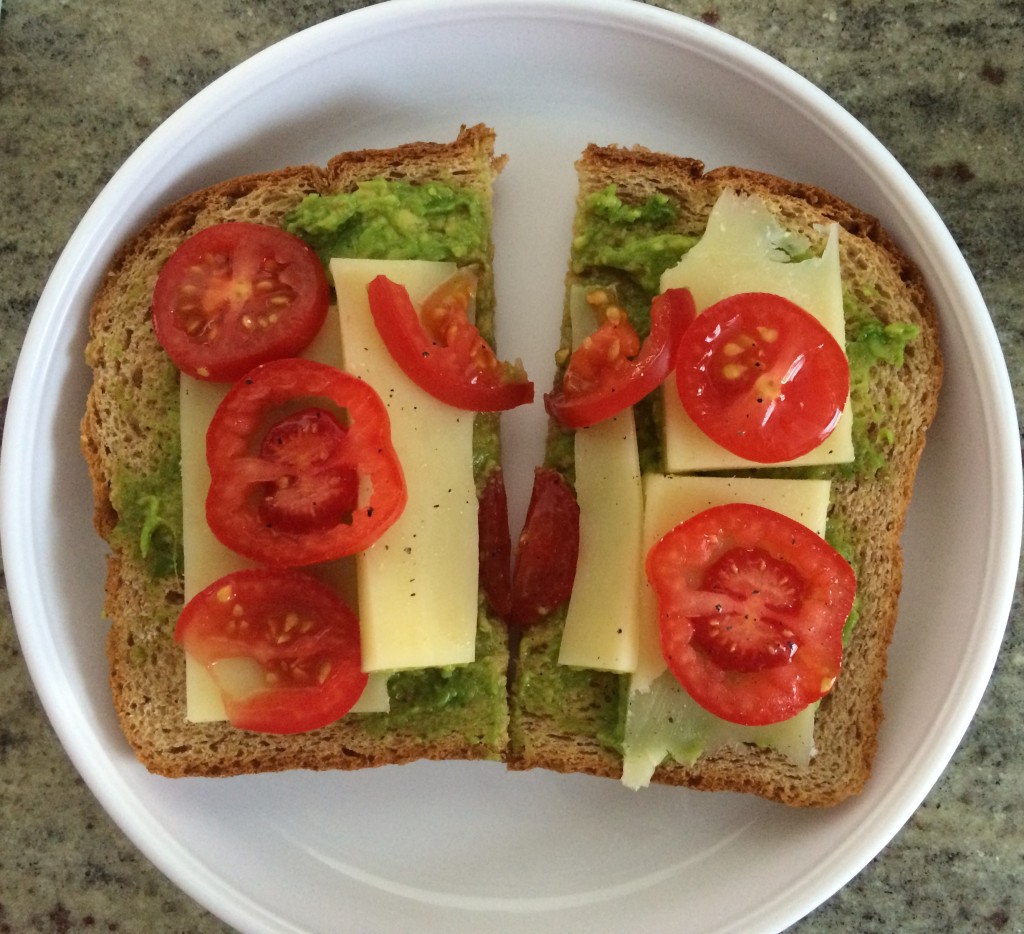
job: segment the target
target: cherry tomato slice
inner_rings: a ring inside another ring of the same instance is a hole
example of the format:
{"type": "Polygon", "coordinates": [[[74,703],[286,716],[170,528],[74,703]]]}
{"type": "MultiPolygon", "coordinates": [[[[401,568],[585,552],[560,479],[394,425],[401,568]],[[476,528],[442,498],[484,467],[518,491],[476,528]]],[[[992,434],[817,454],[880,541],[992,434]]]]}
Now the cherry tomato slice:
{"type": "Polygon", "coordinates": [[[853,604],[857,581],[849,564],[818,535],[794,520],[768,509],[748,504],[732,504],[709,509],[675,527],[654,545],[647,558],[647,576],[657,596],[662,652],[673,675],[696,702],[718,717],[740,724],[761,725],[787,720],[828,692],[840,672],[843,628],[853,604]]]}
{"type": "Polygon", "coordinates": [[[400,515],[408,498],[403,473],[390,439],[390,423],[382,400],[368,384],[330,366],[295,358],[272,361],[256,368],[231,388],[211,421],[207,435],[207,457],[212,478],[205,509],[210,528],[224,545],[253,560],[272,567],[298,567],[357,553],[372,544],[400,515]],[[316,411],[333,405],[332,428],[316,411]],[[322,428],[303,431],[301,421],[311,416],[322,428]],[[288,415],[304,401],[309,404],[297,415],[288,415]],[[284,431],[296,433],[286,441],[284,431]]]}
{"type": "Polygon", "coordinates": [[[336,721],[348,712],[366,687],[367,677],[362,671],[359,623],[354,613],[334,591],[314,578],[298,571],[257,569],[234,572],[218,580],[192,598],[179,616],[174,639],[183,645],[187,653],[207,668],[220,689],[229,722],[242,730],[287,734],[314,730],[336,721]]]}
{"type": "Polygon", "coordinates": [[[309,408],[286,416],[270,428],[260,448],[260,457],[281,466],[285,472],[275,481],[266,485],[264,497],[260,504],[260,514],[266,525],[288,532],[325,532],[339,522],[348,522],[358,505],[359,475],[354,465],[345,461],[347,450],[347,428],[330,412],[321,408],[309,408]]]}
{"type": "Polygon", "coordinates": [[[322,265],[313,250],[299,238],[275,227],[236,221],[205,228],[185,241],[168,259],[158,277],[153,298],[152,315],[156,337],[178,367],[187,374],[208,381],[233,381],[260,363],[297,354],[313,340],[325,320],[329,302],[329,288],[322,265]]]}
{"type": "Polygon", "coordinates": [[[526,627],[540,621],[570,597],[575,576],[579,550],[579,507],[572,489],[558,471],[543,467],[537,469],[523,530],[520,536],[512,582],[512,599],[510,621],[515,626],[526,627]]]}
{"type": "Polygon", "coordinates": [[[596,332],[581,343],[571,356],[560,389],[543,397],[547,412],[564,427],[577,428],[589,426],[609,418],[635,404],[662,384],[675,364],[676,351],[680,338],[697,313],[689,289],[671,289],[655,297],[651,306],[651,330],[642,347],[636,333],[623,310],[612,304],[605,309],[605,319],[596,332]]]}
{"type": "Polygon", "coordinates": [[[475,276],[467,270],[461,270],[427,298],[419,315],[406,289],[383,276],[378,276],[368,286],[370,308],[377,328],[389,352],[408,377],[425,391],[446,404],[469,411],[504,411],[532,401],[535,389],[520,365],[500,362],[467,315],[475,293],[475,276]]]}
{"type": "Polygon", "coordinates": [[[507,620],[511,611],[511,541],[506,490],[501,468],[496,468],[487,479],[479,496],[478,523],[480,559],[479,575],[481,588],[491,609],[500,619],[507,620]]]}
{"type": "Polygon", "coordinates": [[[683,407],[697,426],[722,447],[743,458],[760,463],[780,463],[806,454],[826,439],[834,429],[847,402],[849,390],[849,365],[842,347],[813,315],[780,296],[767,293],[743,293],[724,299],[705,310],[685,332],[679,346],[676,363],[676,380],[683,407]]]}

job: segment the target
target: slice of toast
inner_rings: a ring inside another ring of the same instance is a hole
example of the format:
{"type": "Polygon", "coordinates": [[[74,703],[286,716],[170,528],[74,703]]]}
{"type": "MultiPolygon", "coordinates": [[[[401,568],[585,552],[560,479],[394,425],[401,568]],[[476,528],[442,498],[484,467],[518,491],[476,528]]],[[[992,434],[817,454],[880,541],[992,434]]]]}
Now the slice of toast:
{"type": "MultiPolygon", "coordinates": [[[[846,555],[858,572],[859,617],[844,653],[843,670],[833,690],[821,702],[814,724],[815,754],[809,766],[799,767],[775,752],[744,744],[702,756],[690,767],[668,759],[656,770],[653,781],[705,789],[749,792],[792,805],[829,806],[861,790],[871,771],[881,719],[887,652],[896,621],[902,563],[900,539],[927,428],[934,417],[943,370],[936,313],[921,276],[878,221],[822,189],[735,167],[707,171],[699,161],[659,154],[640,148],[589,146],[577,164],[579,190],[569,283],[615,284],[628,302],[648,303],[660,276],[703,233],[711,208],[725,188],[758,195],[786,229],[807,237],[814,252],[822,249],[828,223],[838,222],[848,346],[855,341],[863,321],[912,323],[920,332],[897,361],[875,363],[866,394],[853,402],[863,432],[855,470],[831,469],[830,527],[843,529],[846,555]],[[625,205],[640,206],[652,196],[665,196],[673,208],[655,231],[664,253],[651,264],[634,266],[626,257],[596,268],[583,249],[587,198],[610,187],[625,205]]],[[[525,633],[515,655],[509,766],[518,769],[538,767],[613,777],[621,776],[619,745],[629,675],[566,668],[557,663],[564,611],[525,633]]],[[[547,461],[572,479],[572,447],[565,432],[551,425],[547,461]]],[[[564,319],[561,360],[567,356],[570,328],[564,319]]],[[[645,459],[648,469],[659,461],[657,450],[645,459]]]]}
{"type": "MultiPolygon", "coordinates": [[[[188,236],[209,225],[231,220],[279,225],[306,195],[344,192],[375,178],[400,179],[417,184],[439,181],[475,191],[483,207],[485,254],[474,258],[481,273],[476,325],[493,342],[493,289],[490,220],[492,185],[505,160],[494,155],[494,131],[480,125],[463,129],[451,143],[413,143],[392,149],[342,153],[324,167],[304,166],[233,179],[195,193],[162,210],[115,257],[92,305],[87,360],[94,374],[81,429],[82,448],[93,479],[96,528],[109,545],[105,613],[111,622],[107,642],[113,700],[124,733],[140,761],[150,770],[168,776],[215,776],[290,769],[347,769],[429,759],[501,758],[507,742],[507,631],[480,606],[476,661],[453,678],[451,672],[435,669],[395,676],[390,714],[351,714],[329,727],[303,734],[283,736],[242,732],[223,722],[192,723],[185,720],[185,660],[172,635],[183,602],[178,372],[152,333],[150,302],[156,277],[166,259],[188,236]]],[[[478,418],[479,448],[491,447],[490,456],[478,458],[486,471],[499,463],[494,415],[478,418]]]]}

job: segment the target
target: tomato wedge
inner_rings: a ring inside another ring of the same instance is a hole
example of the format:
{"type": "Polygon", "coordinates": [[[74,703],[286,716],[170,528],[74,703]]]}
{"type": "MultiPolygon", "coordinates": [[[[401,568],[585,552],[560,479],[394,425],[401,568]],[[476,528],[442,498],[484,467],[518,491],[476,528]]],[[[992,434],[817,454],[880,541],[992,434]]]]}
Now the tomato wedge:
{"type": "Polygon", "coordinates": [[[574,494],[566,480],[556,470],[541,467],[535,471],[534,483],[523,530],[520,536],[512,582],[511,623],[524,629],[547,616],[571,595],[579,553],[579,507],[574,494]]]}
{"type": "Polygon", "coordinates": [[[654,297],[651,307],[651,331],[642,345],[624,310],[609,301],[604,289],[588,295],[588,302],[599,306],[605,318],[600,327],[573,352],[558,390],[544,396],[546,411],[565,428],[577,428],[589,426],[609,418],[635,404],[662,384],[675,364],[676,351],[680,338],[697,313],[689,289],[671,289],[654,297]]]}
{"type": "Polygon", "coordinates": [[[662,651],[672,673],[696,702],[718,717],[740,724],[762,725],[786,720],[827,693],[840,673],[843,628],[853,604],[857,584],[851,566],[818,535],[794,520],[768,509],[748,504],[732,504],[709,509],[675,527],[654,545],[647,558],[647,576],[657,596],[662,651]]]}
{"type": "Polygon", "coordinates": [[[842,347],[813,315],[781,296],[767,293],[743,293],[725,299],[707,308],[685,332],[679,346],[676,363],[676,380],[682,405],[696,425],[715,442],[740,457],[760,463],[780,463],[806,454],[825,440],[834,429],[847,402],[849,390],[849,365],[842,347]]]}
{"type": "Polygon", "coordinates": [[[194,659],[206,667],[218,685],[229,721],[239,729],[284,734],[303,732],[326,726],[345,715],[363,692],[368,678],[362,671],[359,623],[354,613],[334,591],[316,579],[295,570],[242,570],[222,577],[192,598],[179,616],[174,637],[194,659]]]}
{"type": "Polygon", "coordinates": [[[504,411],[533,401],[534,388],[521,365],[498,361],[492,349],[469,319],[469,308],[475,297],[476,277],[468,270],[461,270],[426,299],[419,315],[406,289],[383,276],[378,276],[368,286],[370,308],[378,331],[392,356],[408,377],[425,391],[446,404],[469,411],[504,411]]]}
{"type": "Polygon", "coordinates": [[[275,360],[256,368],[231,388],[211,421],[207,435],[207,457],[212,478],[205,509],[210,528],[224,545],[253,560],[272,567],[298,567],[353,554],[368,547],[398,518],[408,498],[401,468],[390,439],[390,424],[384,404],[369,384],[332,367],[300,358],[275,360]]]}
{"type": "Polygon", "coordinates": [[[479,547],[479,576],[481,588],[491,609],[500,619],[507,620],[511,611],[511,541],[506,490],[501,468],[497,468],[488,477],[479,496],[478,519],[479,547]]]}
{"type": "Polygon", "coordinates": [[[156,337],[180,370],[199,379],[231,382],[259,364],[272,359],[296,355],[312,341],[324,323],[329,303],[329,288],[322,265],[313,250],[299,238],[277,227],[236,221],[208,227],[187,239],[170,257],[159,274],[153,296],[152,316],[156,337]]]}

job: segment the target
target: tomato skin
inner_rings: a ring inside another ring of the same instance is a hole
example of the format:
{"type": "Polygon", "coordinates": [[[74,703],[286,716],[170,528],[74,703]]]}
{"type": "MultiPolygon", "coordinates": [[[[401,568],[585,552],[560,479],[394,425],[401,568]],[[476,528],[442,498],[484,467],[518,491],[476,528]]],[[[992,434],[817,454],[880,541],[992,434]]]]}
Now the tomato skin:
{"type": "Polygon", "coordinates": [[[512,601],[509,622],[516,627],[525,628],[541,620],[570,597],[575,576],[579,550],[579,507],[572,489],[560,473],[550,468],[541,467],[536,469],[532,493],[518,547],[512,581],[512,601]]]}
{"type": "Polygon", "coordinates": [[[408,498],[401,466],[390,440],[390,424],[383,401],[366,382],[327,365],[297,358],[271,361],[253,370],[231,388],[212,419],[207,434],[207,457],[212,478],[205,508],[210,528],[223,544],[248,558],[271,567],[299,567],[357,553],[372,544],[400,515],[408,498]],[[311,530],[281,528],[267,524],[260,506],[268,486],[293,475],[294,465],[262,456],[260,450],[268,422],[282,409],[304,398],[332,404],[347,414],[343,451],[332,458],[339,471],[353,466],[359,476],[361,492],[357,509],[325,528],[321,524],[311,530]]]}
{"type": "Polygon", "coordinates": [[[480,585],[493,612],[502,620],[507,620],[511,612],[511,541],[506,490],[501,467],[493,471],[487,479],[479,496],[478,523],[480,559],[480,585]]]}
{"type": "Polygon", "coordinates": [[[547,413],[565,428],[580,428],[595,424],[613,416],[638,402],[664,382],[674,366],[679,339],[696,316],[693,298],[688,289],[671,289],[654,297],[651,307],[651,331],[641,347],[636,334],[625,315],[607,319],[591,337],[572,353],[561,387],[543,397],[547,413]]]}
{"type": "Polygon", "coordinates": [[[799,523],[774,511],[749,504],[730,504],[709,509],[671,529],[647,554],[647,576],[657,596],[662,650],[671,672],[696,702],[720,718],[739,724],[762,725],[786,720],[826,694],[841,670],[843,628],[855,600],[856,582],[852,567],[820,537],[799,523]]]}
{"type": "Polygon", "coordinates": [[[469,272],[461,271],[424,302],[422,311],[419,315],[406,289],[382,275],[375,278],[368,286],[370,308],[378,331],[390,354],[410,379],[425,391],[446,404],[469,411],[504,411],[532,401],[535,389],[520,366],[501,362],[468,318],[468,309],[473,297],[469,272]]]}
{"type": "Polygon", "coordinates": [[[273,226],[233,221],[205,228],[187,239],[163,265],[154,290],[152,316],[156,337],[180,370],[198,379],[231,382],[259,364],[275,358],[295,356],[313,340],[325,320],[329,303],[329,287],[322,265],[313,250],[298,237],[273,226]]]}
{"type": "Polygon", "coordinates": [[[844,350],[814,316],[781,296],[765,293],[741,293],[708,307],[684,333],[676,359],[676,381],[681,401],[689,416],[712,440],[738,456],[759,463],[781,463],[809,453],[829,436],[838,422],[849,395],[849,366],[844,350]]]}
{"type": "Polygon", "coordinates": [[[192,657],[215,673],[217,662],[229,659],[252,659],[263,669],[265,688],[240,698],[221,690],[228,721],[239,729],[282,734],[305,732],[326,726],[348,713],[365,688],[368,678],[362,671],[359,623],[354,613],[334,591],[316,579],[296,570],[240,570],[219,579],[192,598],[180,614],[174,637],[192,657]]]}

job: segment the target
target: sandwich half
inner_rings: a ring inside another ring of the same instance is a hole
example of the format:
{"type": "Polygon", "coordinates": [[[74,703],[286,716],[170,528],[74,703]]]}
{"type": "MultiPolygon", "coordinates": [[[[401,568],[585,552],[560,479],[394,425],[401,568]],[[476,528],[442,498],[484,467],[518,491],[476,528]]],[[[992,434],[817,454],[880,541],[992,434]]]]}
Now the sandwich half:
{"type": "MultiPolygon", "coordinates": [[[[414,143],[391,149],[341,153],[324,167],[304,166],[233,179],[197,192],[163,209],[118,252],[92,305],[86,358],[94,377],[81,427],[82,447],[94,484],[96,528],[109,545],[105,614],[110,621],[107,645],[113,701],[125,736],[140,761],[151,771],[168,776],[220,776],[289,769],[349,769],[427,759],[501,759],[507,742],[507,630],[477,588],[475,563],[471,661],[377,672],[378,701],[365,712],[355,709],[330,725],[294,734],[236,729],[215,714],[194,714],[186,697],[186,656],[174,636],[179,613],[201,583],[187,583],[185,547],[196,510],[183,505],[183,446],[203,448],[203,439],[189,436],[191,403],[183,403],[184,378],[156,338],[151,312],[154,287],[165,262],[187,238],[218,223],[245,222],[287,228],[307,241],[327,267],[332,259],[426,261],[473,268],[477,277],[475,324],[485,340],[493,342],[494,308],[491,227],[492,185],[505,160],[494,153],[494,132],[481,125],[463,129],[451,143],[414,143]]],[[[496,413],[469,414],[468,469],[475,490],[482,493],[501,473],[496,413]]],[[[337,332],[337,313],[332,307],[325,326],[337,332]]],[[[199,567],[196,580],[205,584],[210,571],[199,567]]],[[[202,499],[202,491],[185,492],[185,499],[202,499]]],[[[408,476],[417,468],[407,462],[402,468],[408,476]]],[[[476,501],[467,507],[475,523],[476,501]]]]}
{"type": "MultiPolygon", "coordinates": [[[[626,614],[647,614],[647,652],[658,615],[642,592],[650,587],[642,560],[586,619],[566,625],[576,593],[524,633],[516,651],[511,689],[510,768],[543,768],[624,779],[633,788],[651,781],[702,789],[747,792],[796,806],[827,806],[859,792],[870,774],[877,744],[887,652],[896,622],[902,565],[900,538],[928,426],[934,418],[942,375],[937,316],[919,272],[877,220],[819,188],[740,168],[706,170],[702,162],[636,149],[590,145],[577,164],[579,186],[556,388],[578,340],[571,320],[581,295],[613,296],[643,339],[650,327],[651,299],[665,288],[694,285],[684,258],[697,255],[722,230],[740,227],[762,243],[756,262],[800,272],[832,262],[835,268],[833,298],[850,375],[845,454],[774,465],[689,458],[699,442],[673,440],[670,384],[633,406],[630,425],[639,507],[648,511],[664,490],[689,489],[706,506],[734,496],[748,499],[777,483],[812,483],[818,491],[819,532],[854,570],[857,594],[843,632],[841,669],[830,690],[791,720],[768,726],[738,726],[707,715],[668,673],[656,681],[665,659],[644,660],[643,638],[623,653],[609,643],[607,629],[621,637],[626,614]],[[641,607],[618,608],[635,572],[641,607]],[[606,631],[600,652],[586,648],[588,626],[606,631]]],[[[568,428],[551,419],[545,464],[576,485],[582,443],[594,428],[568,428]]],[[[738,241],[717,250],[718,272],[745,261],[752,247],[738,241]]],[[[580,569],[587,542],[587,507],[580,489],[580,569]]],[[[694,287],[698,313],[711,299],[700,300],[694,287]]],[[[776,291],[762,285],[734,290],[776,291]]]]}

